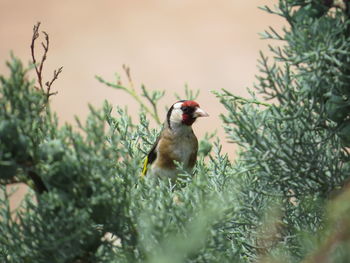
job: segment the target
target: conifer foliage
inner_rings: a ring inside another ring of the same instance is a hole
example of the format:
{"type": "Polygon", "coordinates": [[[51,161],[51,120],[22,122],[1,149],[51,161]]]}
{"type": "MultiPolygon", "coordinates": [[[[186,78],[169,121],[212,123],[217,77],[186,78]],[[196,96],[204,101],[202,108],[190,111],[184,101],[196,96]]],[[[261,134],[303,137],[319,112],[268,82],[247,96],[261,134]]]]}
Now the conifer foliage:
{"type": "MultiPolygon", "coordinates": [[[[178,167],[180,176],[176,184],[154,178],[140,178],[142,160],[160,132],[149,128],[149,118],[159,123],[161,114],[157,104],[165,92],[148,90],[143,86],[139,90],[132,85],[129,68],[124,67],[129,83],[125,86],[118,77],[115,83],[106,81],[101,77],[96,78],[108,86],[131,95],[140,106],[139,120],[132,122],[127,111],[106,101],[100,110],[89,105],[90,113],[84,123],[77,118],[76,128],[68,124],[59,126],[56,115],[51,110],[49,100],[54,98],[53,84],[61,75],[62,67],[55,71],[52,79],[45,82],[42,70],[49,51],[49,36],[44,32],[43,55],[39,60],[36,55],[36,42],[40,39],[39,24],[34,27],[31,49],[34,65],[27,69],[13,55],[7,65],[10,73],[0,75],[0,262],[12,262],[200,262],[348,262],[350,241],[350,191],[349,187],[350,95],[349,80],[350,56],[349,1],[301,0],[280,0],[276,8],[264,7],[265,11],[283,17],[289,25],[281,32],[271,28],[262,36],[278,41],[277,46],[269,46],[274,56],[269,59],[262,53],[259,63],[261,72],[249,98],[238,97],[228,89],[213,92],[227,109],[222,115],[225,130],[230,141],[241,146],[236,158],[233,162],[221,151],[220,140],[214,135],[207,135],[200,143],[200,154],[193,175],[178,167]],[[13,193],[9,186],[24,182],[30,189],[19,208],[13,209],[9,204],[13,193]],[[29,79],[27,70],[35,70],[36,83],[29,79]]],[[[185,98],[192,99],[199,95],[186,89],[185,98]]]]}

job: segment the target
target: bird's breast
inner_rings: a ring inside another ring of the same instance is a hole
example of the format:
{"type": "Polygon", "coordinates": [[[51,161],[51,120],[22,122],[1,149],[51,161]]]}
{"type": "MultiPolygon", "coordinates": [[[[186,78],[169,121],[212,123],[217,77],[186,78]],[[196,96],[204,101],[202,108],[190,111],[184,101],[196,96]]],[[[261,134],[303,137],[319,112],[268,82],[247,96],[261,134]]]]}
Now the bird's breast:
{"type": "Polygon", "coordinates": [[[187,168],[189,164],[189,161],[192,154],[193,156],[195,149],[195,147],[191,141],[185,138],[184,138],[177,143],[177,147],[174,147],[174,159],[179,162],[181,162],[184,166],[184,168],[187,168]]]}
{"type": "Polygon", "coordinates": [[[185,169],[192,168],[194,164],[196,158],[198,147],[198,142],[194,134],[192,133],[184,136],[172,137],[165,137],[162,141],[158,146],[158,156],[156,162],[158,167],[162,167],[166,169],[174,169],[176,166],[174,162],[175,161],[182,163],[182,164],[185,169]]]}

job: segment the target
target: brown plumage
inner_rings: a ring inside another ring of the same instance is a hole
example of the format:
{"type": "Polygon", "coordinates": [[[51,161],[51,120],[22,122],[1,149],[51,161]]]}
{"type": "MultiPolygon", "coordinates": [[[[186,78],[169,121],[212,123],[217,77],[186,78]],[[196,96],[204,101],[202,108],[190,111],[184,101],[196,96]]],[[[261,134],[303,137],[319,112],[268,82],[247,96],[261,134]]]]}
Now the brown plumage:
{"type": "Polygon", "coordinates": [[[196,102],[192,101],[178,101],[169,109],[164,127],[160,135],[157,139],[154,145],[147,156],[144,164],[143,175],[147,174],[147,166],[150,165],[150,170],[149,174],[160,177],[167,177],[175,179],[177,174],[176,165],[174,161],[181,163],[186,171],[191,171],[195,164],[198,150],[198,141],[193,131],[191,126],[198,117],[205,117],[209,115],[202,110],[196,102]]]}
{"type": "Polygon", "coordinates": [[[176,168],[174,161],[181,162],[183,163],[185,168],[189,167],[188,168],[192,169],[195,164],[197,155],[198,147],[198,141],[192,130],[188,135],[182,136],[174,136],[169,129],[165,129],[161,134],[162,140],[158,144],[158,149],[157,147],[159,157],[156,161],[156,165],[163,168],[172,169],[176,168]],[[188,153],[189,157],[188,160],[184,153],[179,153],[173,150],[180,147],[181,148],[188,147],[189,151],[188,153]]]}

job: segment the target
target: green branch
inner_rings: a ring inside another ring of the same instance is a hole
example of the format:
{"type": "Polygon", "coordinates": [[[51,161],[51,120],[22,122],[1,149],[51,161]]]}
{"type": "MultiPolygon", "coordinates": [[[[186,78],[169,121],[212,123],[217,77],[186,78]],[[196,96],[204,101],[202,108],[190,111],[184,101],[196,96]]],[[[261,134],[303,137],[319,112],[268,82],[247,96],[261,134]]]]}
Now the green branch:
{"type": "Polygon", "coordinates": [[[225,93],[220,93],[216,91],[212,91],[213,94],[218,97],[223,97],[227,96],[231,97],[230,100],[239,101],[246,103],[254,104],[259,105],[265,106],[268,107],[272,107],[273,105],[268,103],[262,102],[255,99],[249,99],[239,96],[235,95],[227,90],[226,89],[222,89],[222,91],[225,93]]]}
{"type": "Polygon", "coordinates": [[[96,75],[96,79],[100,82],[110,87],[124,91],[135,99],[146,112],[150,114],[155,121],[159,124],[161,123],[158,113],[156,105],[156,101],[149,95],[144,86],[142,86],[143,93],[142,96],[144,96],[151,104],[153,109],[151,110],[145,103],[141,98],[133,86],[134,85],[130,85],[130,87],[127,87],[122,85],[118,83],[113,83],[106,81],[101,77],[96,75]]]}

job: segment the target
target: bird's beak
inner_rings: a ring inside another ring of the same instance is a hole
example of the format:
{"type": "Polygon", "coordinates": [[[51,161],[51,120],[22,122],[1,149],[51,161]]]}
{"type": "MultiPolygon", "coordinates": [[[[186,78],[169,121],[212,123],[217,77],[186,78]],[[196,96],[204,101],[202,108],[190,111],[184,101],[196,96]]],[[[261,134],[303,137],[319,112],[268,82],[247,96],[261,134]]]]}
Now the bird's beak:
{"type": "Polygon", "coordinates": [[[196,108],[195,113],[194,111],[193,115],[195,118],[200,117],[208,117],[209,115],[209,114],[200,108],[196,108]]]}

